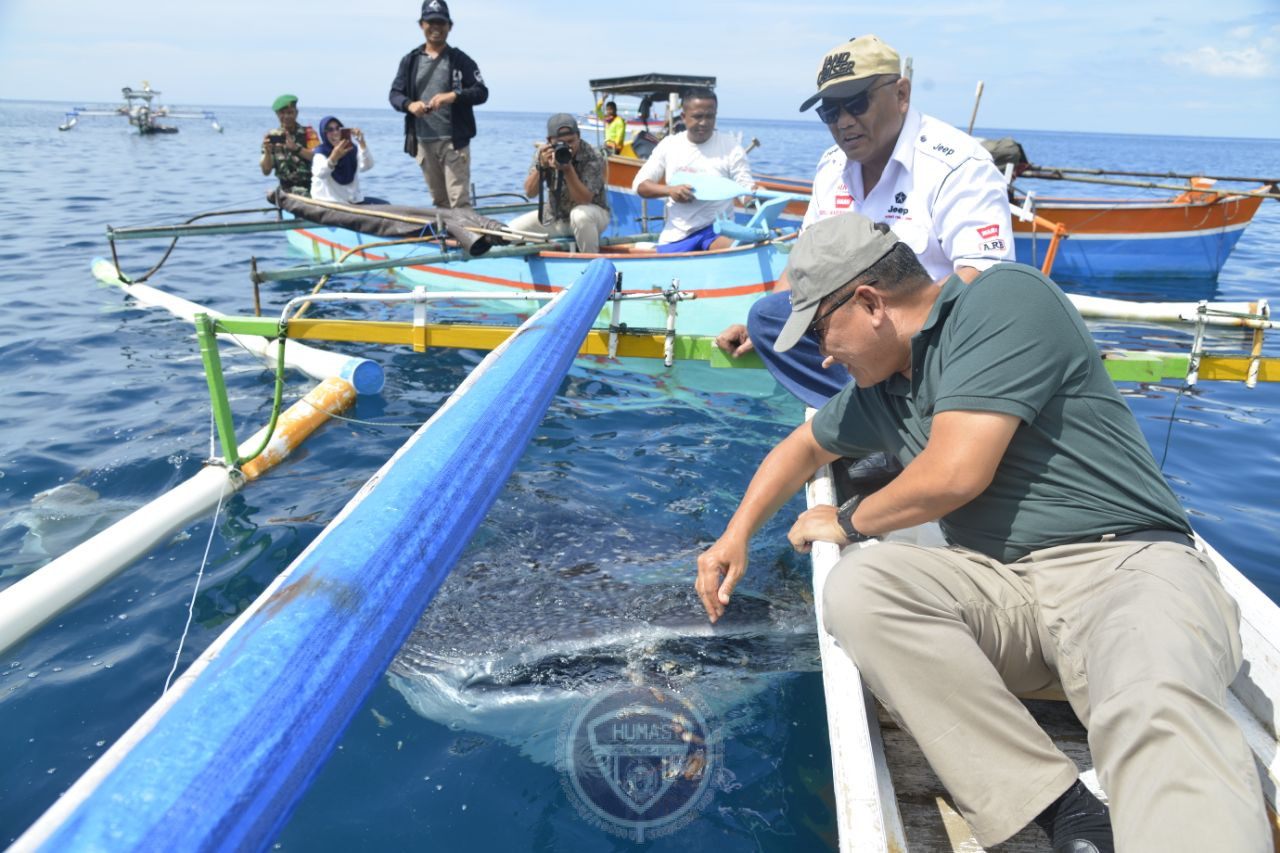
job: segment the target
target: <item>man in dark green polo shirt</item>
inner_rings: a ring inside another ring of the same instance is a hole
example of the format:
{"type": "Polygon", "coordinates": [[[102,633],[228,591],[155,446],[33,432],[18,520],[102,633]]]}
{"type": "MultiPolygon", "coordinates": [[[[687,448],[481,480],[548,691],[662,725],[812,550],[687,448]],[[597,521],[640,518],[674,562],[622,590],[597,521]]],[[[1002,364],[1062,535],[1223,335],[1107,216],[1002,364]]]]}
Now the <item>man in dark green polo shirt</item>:
{"type": "Polygon", "coordinates": [[[780,352],[812,333],[828,363],[845,365],[855,380],[766,456],[720,539],[699,558],[696,589],[712,621],[719,619],[746,567],[748,538],[821,466],[840,457],[887,451],[906,466],[897,479],[860,501],[805,511],[788,535],[802,553],[817,539],[844,544],[937,520],[951,547],[887,543],[848,549],[823,589],[824,625],[854,660],[872,691],[912,734],[981,842],[1000,843],[1035,819],[1059,851],[1112,850],[1106,809],[1078,782],[1078,770],[1038,726],[1014,695],[1061,686],[1087,728],[1100,783],[1110,796],[1116,843],[1122,851],[1269,850],[1270,840],[1258,780],[1244,737],[1224,707],[1226,691],[1241,664],[1237,607],[1222,588],[1211,561],[1194,548],[1185,514],[1159,472],[1133,416],[1118,394],[1079,314],[1056,286],[1029,266],[998,264],[967,285],[954,275],[937,288],[905,244],[857,213],[817,222],[801,236],[789,260],[793,312],[776,341],[780,352]]]}

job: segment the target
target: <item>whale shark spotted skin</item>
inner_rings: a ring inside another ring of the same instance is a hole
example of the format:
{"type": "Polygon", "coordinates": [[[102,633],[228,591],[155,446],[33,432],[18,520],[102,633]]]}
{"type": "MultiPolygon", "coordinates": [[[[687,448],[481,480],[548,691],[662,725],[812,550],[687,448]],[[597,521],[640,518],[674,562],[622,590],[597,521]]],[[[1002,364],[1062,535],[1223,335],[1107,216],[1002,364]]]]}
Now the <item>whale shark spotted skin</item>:
{"type": "Polygon", "coordinates": [[[771,591],[768,596],[738,590],[721,621],[711,625],[693,588],[696,552],[676,558],[653,558],[632,562],[576,562],[500,567],[485,561],[455,568],[388,670],[391,683],[418,714],[451,727],[489,735],[517,747],[536,762],[554,764],[557,735],[567,719],[596,691],[647,684],[679,694],[692,693],[719,718],[766,688],[771,677],[820,668],[806,577],[796,577],[794,587],[771,591]]]}

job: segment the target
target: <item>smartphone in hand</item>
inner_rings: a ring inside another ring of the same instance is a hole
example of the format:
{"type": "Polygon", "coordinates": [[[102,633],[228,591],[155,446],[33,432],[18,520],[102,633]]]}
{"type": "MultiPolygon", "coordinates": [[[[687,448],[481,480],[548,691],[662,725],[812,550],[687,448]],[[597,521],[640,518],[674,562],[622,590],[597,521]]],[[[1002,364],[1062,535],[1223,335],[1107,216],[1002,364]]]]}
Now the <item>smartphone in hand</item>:
{"type": "Polygon", "coordinates": [[[340,129],[340,139],[344,141],[351,141],[351,129],[344,127],[340,129]]]}

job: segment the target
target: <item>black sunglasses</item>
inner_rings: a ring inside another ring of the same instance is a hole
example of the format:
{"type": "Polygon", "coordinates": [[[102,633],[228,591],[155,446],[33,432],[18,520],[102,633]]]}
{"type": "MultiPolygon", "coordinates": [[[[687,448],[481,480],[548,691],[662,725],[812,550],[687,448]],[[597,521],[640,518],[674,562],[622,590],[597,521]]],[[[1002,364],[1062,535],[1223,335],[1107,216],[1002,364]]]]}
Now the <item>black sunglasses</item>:
{"type": "Polygon", "coordinates": [[[832,124],[836,122],[842,109],[854,118],[860,116],[869,110],[870,93],[896,82],[899,78],[895,78],[873,86],[854,96],[840,101],[830,101],[825,99],[818,106],[816,111],[819,119],[825,124],[832,124]]]}
{"type": "MultiPolygon", "coordinates": [[[[857,288],[853,287],[846,294],[825,311],[815,317],[808,326],[806,333],[814,338],[821,347],[826,331],[826,320],[853,298],[856,294],[857,288]]],[[[877,282],[873,280],[865,284],[873,285],[877,282]]]]}

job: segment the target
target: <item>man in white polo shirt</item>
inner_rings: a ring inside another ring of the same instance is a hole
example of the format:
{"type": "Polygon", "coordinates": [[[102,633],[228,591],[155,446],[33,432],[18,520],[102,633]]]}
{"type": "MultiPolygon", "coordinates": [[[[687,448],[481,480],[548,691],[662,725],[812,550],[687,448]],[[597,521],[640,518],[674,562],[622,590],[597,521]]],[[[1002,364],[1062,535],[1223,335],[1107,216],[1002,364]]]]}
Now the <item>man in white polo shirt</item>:
{"type": "MultiPolygon", "coordinates": [[[[872,34],[843,43],[825,55],[817,73],[817,91],[800,106],[802,113],[818,103],[818,118],[827,125],[835,144],[820,157],[803,228],[821,219],[852,211],[889,225],[898,239],[910,246],[930,276],[940,282],[954,272],[967,282],[995,263],[1014,260],[1007,187],[989,155],[977,141],[960,130],[910,107],[911,81],[900,76],[899,54],[872,34]]],[[[781,384],[808,404],[819,406],[849,382],[848,372],[836,365],[824,370],[815,342],[808,336],[784,355],[771,346],[790,313],[789,287],[784,274],[773,293],[755,303],[745,325],[732,325],[716,339],[721,348],[735,357],[755,348],[781,384]]]]}
{"type": "Polygon", "coordinates": [[[746,156],[740,144],[734,139],[716,130],[717,98],[710,89],[691,89],[683,94],[682,107],[686,130],[664,138],[640,168],[633,182],[633,188],[642,198],[667,198],[666,224],[659,238],[658,253],[683,252],[728,247],[733,239],[715,234],[714,223],[719,214],[732,212],[733,201],[698,201],[690,184],[670,182],[677,173],[713,175],[732,179],[748,191],[754,186],[746,156]]]}

